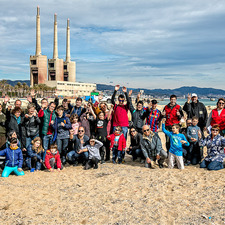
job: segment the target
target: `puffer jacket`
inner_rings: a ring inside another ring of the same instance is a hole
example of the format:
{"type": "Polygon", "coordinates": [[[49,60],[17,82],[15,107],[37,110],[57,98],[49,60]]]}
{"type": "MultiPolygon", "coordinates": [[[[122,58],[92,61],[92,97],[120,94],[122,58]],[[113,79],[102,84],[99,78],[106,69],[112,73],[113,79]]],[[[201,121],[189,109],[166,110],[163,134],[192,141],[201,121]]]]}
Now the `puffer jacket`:
{"type": "Polygon", "coordinates": [[[36,136],[39,132],[39,125],[41,122],[40,118],[37,116],[33,116],[31,117],[27,117],[29,118],[24,117],[24,123],[26,132],[26,136],[28,137],[32,137],[36,136]]]}
{"type": "Polygon", "coordinates": [[[18,168],[22,168],[23,160],[22,150],[20,148],[14,149],[16,150],[12,150],[10,147],[5,149],[1,151],[0,152],[0,156],[4,156],[6,157],[5,162],[5,166],[11,167],[15,167],[18,166],[18,168]]]}

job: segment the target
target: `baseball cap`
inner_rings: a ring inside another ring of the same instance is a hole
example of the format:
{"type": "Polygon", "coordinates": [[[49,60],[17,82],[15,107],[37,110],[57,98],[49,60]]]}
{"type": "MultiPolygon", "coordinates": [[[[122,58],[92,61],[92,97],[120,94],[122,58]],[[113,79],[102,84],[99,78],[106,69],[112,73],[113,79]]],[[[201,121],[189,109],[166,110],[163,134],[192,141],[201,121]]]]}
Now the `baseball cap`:
{"type": "Polygon", "coordinates": [[[154,99],[150,102],[153,104],[157,104],[158,103],[157,100],[154,99]]]}
{"type": "Polygon", "coordinates": [[[192,93],[191,97],[197,97],[197,94],[196,93],[192,93]]]}

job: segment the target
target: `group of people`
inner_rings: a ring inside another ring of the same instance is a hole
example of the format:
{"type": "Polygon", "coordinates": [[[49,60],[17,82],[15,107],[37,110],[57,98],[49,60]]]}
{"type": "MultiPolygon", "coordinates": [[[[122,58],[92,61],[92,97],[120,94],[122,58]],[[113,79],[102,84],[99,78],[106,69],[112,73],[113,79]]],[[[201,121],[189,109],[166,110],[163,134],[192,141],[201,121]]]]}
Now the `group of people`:
{"type": "Polygon", "coordinates": [[[187,101],[183,108],[176,103],[177,99],[176,95],[170,95],[170,103],[166,105],[162,111],[158,110],[157,100],[151,100],[148,106],[144,107],[144,102],[140,100],[139,93],[134,106],[131,98],[132,90],[128,93],[126,87],[122,87],[123,94],[116,95],[121,87],[117,84],[111,100],[112,104],[109,110],[107,102],[102,102],[102,96],[94,103],[90,102],[82,108],[82,99],[78,97],[74,106],[65,98],[60,106],[57,95],[54,102],[49,102],[46,98],[42,98],[40,106],[35,97],[35,92],[31,90],[31,95],[27,99],[29,103],[26,110],[21,109],[22,100],[16,100],[13,107],[9,104],[10,98],[5,96],[4,101],[0,106],[0,165],[3,169],[2,177],[8,177],[13,172],[18,176],[24,175],[23,169],[27,168],[32,172],[47,168],[51,172],[62,170],[66,163],[76,166],[81,163],[86,170],[92,168],[97,169],[99,164],[110,160],[110,154],[112,150],[112,164],[124,164],[125,154],[132,155],[134,161],[138,159],[148,168],[153,168],[156,162],[161,169],[165,166],[164,162],[168,157],[168,167],[172,169],[175,165],[180,169],[191,164],[195,165],[199,163],[201,168],[207,168],[211,170],[218,170],[223,168],[225,140],[223,136],[225,132],[225,100],[221,97],[217,103],[217,107],[208,115],[206,108],[203,103],[199,102],[196,94],[188,94],[187,101]],[[160,127],[166,136],[166,150],[163,149],[159,133],[160,127]],[[203,146],[207,146],[207,156],[203,158],[203,146]],[[186,119],[186,127],[181,128],[181,119],[186,119]],[[130,129],[130,145],[127,147],[127,137],[130,129]],[[206,130],[210,135],[203,137],[206,130]],[[129,121],[128,111],[130,111],[131,117],[129,121]],[[185,118],[183,111],[187,114],[185,118]]]}

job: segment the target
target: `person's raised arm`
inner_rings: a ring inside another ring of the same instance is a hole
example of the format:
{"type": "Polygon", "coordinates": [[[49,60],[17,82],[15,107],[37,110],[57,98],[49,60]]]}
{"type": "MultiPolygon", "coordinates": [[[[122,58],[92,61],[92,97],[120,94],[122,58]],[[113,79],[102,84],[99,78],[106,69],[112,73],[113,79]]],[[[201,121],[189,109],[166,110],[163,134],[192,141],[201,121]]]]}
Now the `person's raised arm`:
{"type": "Polygon", "coordinates": [[[129,109],[131,113],[132,115],[135,110],[134,106],[133,106],[131,97],[132,93],[132,89],[131,91],[130,89],[128,97],[129,103],[129,109]]]}
{"type": "Polygon", "coordinates": [[[113,110],[114,106],[115,105],[111,104],[111,107],[108,113],[107,118],[108,122],[110,120],[113,110]]]}
{"type": "Polygon", "coordinates": [[[115,88],[114,92],[111,99],[112,104],[115,105],[115,98],[116,94],[120,87],[120,85],[116,85],[115,88]]]}

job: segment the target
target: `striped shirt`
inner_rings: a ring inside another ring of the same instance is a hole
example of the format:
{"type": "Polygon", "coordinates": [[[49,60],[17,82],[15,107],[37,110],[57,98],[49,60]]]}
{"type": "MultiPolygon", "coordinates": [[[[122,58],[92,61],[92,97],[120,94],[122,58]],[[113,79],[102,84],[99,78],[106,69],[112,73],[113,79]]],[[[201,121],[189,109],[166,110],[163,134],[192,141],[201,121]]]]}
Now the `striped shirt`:
{"type": "Polygon", "coordinates": [[[153,132],[157,132],[157,131],[159,127],[159,123],[161,120],[161,113],[158,109],[154,110],[151,108],[152,109],[148,109],[149,116],[148,114],[146,121],[146,125],[149,125],[151,129],[153,132]]]}

